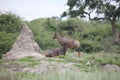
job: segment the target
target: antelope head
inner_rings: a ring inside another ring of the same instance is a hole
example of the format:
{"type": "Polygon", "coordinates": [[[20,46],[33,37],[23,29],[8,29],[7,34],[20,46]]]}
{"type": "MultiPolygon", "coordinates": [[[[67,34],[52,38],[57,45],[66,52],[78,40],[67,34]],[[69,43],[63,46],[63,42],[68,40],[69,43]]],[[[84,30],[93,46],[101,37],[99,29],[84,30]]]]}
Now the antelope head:
{"type": "Polygon", "coordinates": [[[53,37],[53,39],[57,39],[59,35],[60,36],[61,35],[57,32],[56,31],[53,37]]]}

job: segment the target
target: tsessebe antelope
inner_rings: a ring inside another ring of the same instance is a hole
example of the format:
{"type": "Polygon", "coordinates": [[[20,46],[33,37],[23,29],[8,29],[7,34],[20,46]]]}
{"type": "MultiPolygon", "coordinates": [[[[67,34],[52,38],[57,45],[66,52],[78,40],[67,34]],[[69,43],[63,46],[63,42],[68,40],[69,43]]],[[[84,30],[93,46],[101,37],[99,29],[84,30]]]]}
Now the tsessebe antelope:
{"type": "Polygon", "coordinates": [[[61,46],[72,49],[76,49],[74,50],[78,52],[78,58],[80,58],[80,53],[79,49],[80,45],[79,41],[72,39],[64,37],[62,37],[59,33],[55,33],[53,39],[57,39],[61,46]]]}
{"type": "Polygon", "coordinates": [[[61,48],[57,48],[46,50],[44,53],[44,55],[47,57],[54,57],[60,55],[65,55],[67,48],[65,47],[59,47],[61,48]]]}

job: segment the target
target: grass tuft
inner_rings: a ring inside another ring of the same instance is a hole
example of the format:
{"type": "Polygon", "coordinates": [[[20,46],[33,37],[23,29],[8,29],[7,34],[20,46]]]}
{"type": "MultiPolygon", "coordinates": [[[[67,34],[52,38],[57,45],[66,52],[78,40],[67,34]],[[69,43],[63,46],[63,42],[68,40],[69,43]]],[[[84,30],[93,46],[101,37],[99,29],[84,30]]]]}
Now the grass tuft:
{"type": "Polygon", "coordinates": [[[34,66],[38,64],[39,64],[39,60],[38,60],[33,57],[25,57],[18,60],[18,61],[23,62],[27,62],[30,63],[26,65],[28,66],[34,66]]]}

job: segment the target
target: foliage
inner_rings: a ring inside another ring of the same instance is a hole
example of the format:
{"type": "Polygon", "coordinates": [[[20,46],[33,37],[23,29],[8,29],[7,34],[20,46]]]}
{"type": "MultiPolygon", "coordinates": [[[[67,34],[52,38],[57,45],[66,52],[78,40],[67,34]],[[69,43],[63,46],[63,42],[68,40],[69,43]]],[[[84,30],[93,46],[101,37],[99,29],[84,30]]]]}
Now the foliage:
{"type": "Polygon", "coordinates": [[[119,6],[120,1],[118,0],[110,0],[112,1],[106,0],[68,0],[67,4],[69,7],[68,12],[66,12],[68,11],[64,12],[63,16],[70,15],[72,17],[80,16],[83,17],[89,16],[90,20],[91,18],[92,20],[91,15],[93,12],[94,12],[98,14],[98,15],[97,15],[92,19],[106,19],[111,20],[114,18],[116,18],[116,19],[120,17],[120,4],[119,6]],[[100,15],[103,14],[102,17],[100,15]]]}
{"type": "Polygon", "coordinates": [[[111,22],[112,30],[114,41],[115,44],[118,44],[119,42],[119,34],[117,30],[116,22],[117,18],[118,20],[120,16],[120,7],[119,3],[120,5],[120,0],[68,0],[67,5],[68,7],[69,5],[69,9],[67,11],[63,12],[63,13],[62,17],[66,16],[75,17],[79,16],[82,17],[89,17],[90,20],[101,20],[105,19],[111,22]],[[91,17],[91,16],[94,12],[94,16],[91,17]]]}
{"type": "Polygon", "coordinates": [[[17,36],[17,34],[13,33],[9,33],[9,34],[5,32],[0,32],[0,56],[1,58],[2,54],[6,53],[12,46],[13,42],[14,43],[17,36]]]}
{"type": "Polygon", "coordinates": [[[39,45],[41,49],[45,50],[48,49],[53,48],[58,46],[59,44],[56,43],[58,42],[53,40],[53,36],[55,31],[54,31],[56,28],[56,26],[55,26],[57,22],[57,21],[49,19],[43,18],[44,19],[39,19],[31,21],[29,24],[30,27],[34,34],[35,38],[35,39],[39,45]]]}
{"type": "Polygon", "coordinates": [[[5,12],[7,13],[0,13],[0,31],[4,31],[8,33],[14,33],[19,32],[21,25],[21,19],[16,15],[9,12],[5,12]]]}
{"type": "Polygon", "coordinates": [[[106,46],[105,45],[106,45],[111,46],[112,44],[113,43],[109,43],[113,41],[111,41],[107,44],[108,41],[105,41],[105,39],[107,39],[113,35],[109,32],[111,32],[110,26],[108,24],[102,23],[97,23],[97,25],[93,25],[88,27],[88,28],[83,31],[85,32],[82,32],[81,36],[80,34],[81,40],[81,49],[82,51],[93,52],[104,50],[109,50],[107,51],[111,50],[109,48],[105,49],[106,46]],[[103,43],[105,44],[104,46],[103,43]]]}
{"type": "MultiPolygon", "coordinates": [[[[81,45],[80,50],[80,51],[89,52],[87,53],[103,51],[107,52],[111,52],[120,53],[120,48],[119,50],[120,45],[113,45],[112,35],[112,31],[110,27],[110,23],[106,21],[100,21],[102,22],[94,21],[85,21],[81,19],[77,18],[70,18],[66,20],[62,21],[57,20],[50,18],[40,18],[42,19],[37,19],[30,22],[28,22],[28,24],[32,30],[34,34],[35,39],[39,45],[41,49],[45,50],[48,49],[55,48],[60,46],[57,40],[54,40],[52,39],[55,32],[58,31],[63,35],[61,36],[68,37],[79,40],[81,45]]],[[[1,33],[0,40],[0,54],[6,53],[11,47],[15,40],[18,34],[20,28],[19,28],[21,20],[19,19],[16,20],[17,16],[15,19],[15,24],[12,17],[12,20],[9,19],[8,22],[11,23],[11,25],[9,24],[9,27],[8,26],[2,27],[1,28],[0,35],[1,33]],[[12,27],[12,25],[18,25],[18,28],[17,26],[12,27]],[[17,21],[18,24],[16,24],[17,21]],[[13,21],[11,22],[9,21],[13,21]]],[[[120,24],[118,21],[118,31],[120,30],[119,25],[120,24]]],[[[2,22],[6,22],[7,20],[2,20],[2,22]]],[[[10,14],[8,15],[12,15],[12,16],[14,15],[10,14]]],[[[6,12],[5,17],[7,14],[6,12]]],[[[6,25],[8,25],[8,24],[3,24],[6,25]]],[[[6,17],[5,19],[7,19],[6,17]]]]}
{"type": "Polygon", "coordinates": [[[79,33],[81,31],[85,28],[83,26],[84,22],[78,18],[71,18],[65,21],[61,21],[58,25],[58,31],[62,32],[67,31],[67,34],[71,36],[72,35],[76,32],[76,28],[79,33]]]}
{"type": "Polygon", "coordinates": [[[15,41],[17,36],[18,36],[20,30],[21,24],[21,19],[16,15],[9,12],[5,12],[7,13],[0,13],[0,56],[1,58],[2,54],[6,53],[12,46],[12,45],[15,41]]]}
{"type": "Polygon", "coordinates": [[[97,52],[103,50],[102,45],[98,42],[97,41],[95,42],[91,40],[92,41],[88,40],[85,40],[81,42],[81,46],[80,50],[82,51],[91,53],[92,52],[97,52]]]}
{"type": "Polygon", "coordinates": [[[47,19],[44,25],[46,30],[51,31],[56,31],[56,23],[54,22],[57,22],[53,19],[47,18],[47,19]]]}
{"type": "Polygon", "coordinates": [[[43,19],[44,18],[40,19],[34,20],[29,23],[29,25],[33,32],[36,40],[40,47],[44,50],[57,47],[59,46],[59,43],[56,41],[52,39],[54,34],[54,32],[59,31],[63,37],[68,37],[79,40],[81,45],[80,50],[80,51],[89,52],[87,53],[96,52],[102,51],[119,53],[120,52],[119,47],[119,45],[113,45],[112,35],[112,31],[110,25],[110,23],[106,21],[100,21],[102,22],[94,21],[85,21],[81,19],[77,18],[72,18],[62,21],[57,21],[50,18],[48,19],[45,18],[43,19]],[[52,27],[49,27],[48,22],[49,21],[50,26],[53,25],[52,27]]]}

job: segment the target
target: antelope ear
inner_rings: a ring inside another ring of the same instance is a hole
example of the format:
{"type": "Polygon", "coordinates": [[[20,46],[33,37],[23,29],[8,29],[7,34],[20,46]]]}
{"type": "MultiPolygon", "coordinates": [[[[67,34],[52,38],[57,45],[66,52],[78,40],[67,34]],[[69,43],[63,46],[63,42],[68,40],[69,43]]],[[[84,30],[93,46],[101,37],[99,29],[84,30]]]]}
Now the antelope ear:
{"type": "Polygon", "coordinates": [[[55,35],[58,35],[60,33],[56,32],[55,31],[55,35]]]}

